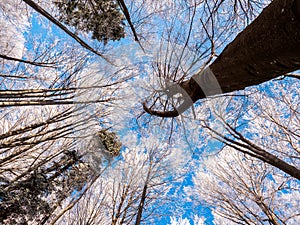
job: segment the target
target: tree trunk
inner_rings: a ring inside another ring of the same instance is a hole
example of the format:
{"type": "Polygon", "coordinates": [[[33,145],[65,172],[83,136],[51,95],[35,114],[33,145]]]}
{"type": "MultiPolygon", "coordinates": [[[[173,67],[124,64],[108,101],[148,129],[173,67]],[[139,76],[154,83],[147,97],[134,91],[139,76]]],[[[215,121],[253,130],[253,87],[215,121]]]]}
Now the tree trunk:
{"type": "Polygon", "coordinates": [[[259,84],[287,73],[300,69],[300,0],[274,0],[247,28],[236,37],[234,41],[227,46],[219,57],[214,61],[210,67],[221,87],[223,92],[229,92],[243,89],[246,87],[259,84]]]}
{"type": "MultiPolygon", "coordinates": [[[[142,194],[140,203],[138,209],[138,213],[137,213],[135,225],[139,225],[141,224],[142,214],[144,209],[144,205],[146,200],[147,190],[147,182],[144,186],[142,194]]],[[[148,181],[149,180],[145,181],[148,182],[148,181]]]]}
{"type": "MultiPolygon", "coordinates": [[[[300,69],[300,0],[274,0],[269,6],[265,8],[261,14],[225,48],[219,57],[214,61],[210,67],[218,82],[223,92],[230,92],[243,89],[246,87],[259,84],[287,73],[300,69]]],[[[195,91],[187,90],[187,93],[193,93],[192,100],[195,101],[206,97],[202,90],[195,91]]],[[[194,82],[189,79],[189,83],[194,82]]],[[[201,89],[198,85],[196,89],[201,89]]]]}
{"type": "Polygon", "coordinates": [[[175,117],[190,107],[196,101],[212,95],[223,93],[231,92],[244,89],[246,87],[256,85],[290,72],[300,69],[300,0],[273,0],[273,2],[248,26],[227,46],[216,60],[211,64],[209,68],[213,74],[212,78],[205,76],[205,72],[196,74],[190,79],[179,84],[186,94],[191,98],[174,111],[163,112],[155,111],[150,109],[143,103],[145,111],[153,115],[164,117],[175,117]],[[211,85],[215,86],[214,80],[218,83],[221,91],[210,91],[208,92],[204,89],[209,89],[211,85]],[[207,83],[205,79],[211,79],[207,83]]]}

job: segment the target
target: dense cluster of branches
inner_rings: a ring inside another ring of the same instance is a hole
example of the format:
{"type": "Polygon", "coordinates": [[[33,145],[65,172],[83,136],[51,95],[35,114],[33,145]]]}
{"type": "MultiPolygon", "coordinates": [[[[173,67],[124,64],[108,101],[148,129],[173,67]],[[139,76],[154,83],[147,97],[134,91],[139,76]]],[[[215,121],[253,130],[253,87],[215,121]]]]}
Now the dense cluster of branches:
{"type": "Polygon", "coordinates": [[[229,224],[270,224],[274,225],[285,224],[295,224],[299,219],[298,200],[292,198],[286,199],[283,194],[299,196],[299,186],[296,181],[281,173],[275,168],[256,159],[248,157],[241,153],[229,148],[226,148],[218,155],[213,156],[204,162],[202,166],[196,174],[194,178],[195,188],[187,191],[193,200],[199,204],[213,206],[214,221],[216,225],[224,223],[229,224]],[[291,206],[296,210],[289,210],[291,206]]]}
{"type": "MultiPolygon", "coordinates": [[[[255,20],[240,33],[236,37],[209,66],[214,78],[206,77],[209,75],[203,73],[201,68],[188,80],[183,80],[188,71],[178,74],[181,69],[180,63],[176,66],[173,73],[158,74],[159,76],[172,81],[177,84],[170,87],[172,94],[167,100],[162,102],[158,100],[162,94],[169,95],[165,92],[157,95],[150,101],[151,103],[144,102],[143,106],[146,112],[152,115],[163,117],[176,117],[190,107],[197,101],[213,95],[220,94],[216,88],[214,82],[218,82],[218,87],[225,93],[241,90],[247,87],[259,84],[277,77],[300,69],[299,59],[300,39],[300,18],[299,1],[292,0],[288,1],[275,0],[267,7],[263,11],[255,20]],[[180,94],[184,100],[181,104],[175,105],[175,94],[180,94]],[[171,90],[176,88],[180,90],[171,90]],[[150,104],[153,102],[158,104],[150,104]]],[[[211,41],[211,56],[215,55],[214,44],[214,36],[208,34],[211,41]]],[[[181,54],[183,55],[185,49],[183,49],[181,54]]],[[[165,71],[163,68],[158,69],[165,71]]],[[[213,27],[212,29],[218,29],[213,27]]]]}
{"type": "MultiPolygon", "coordinates": [[[[179,194],[186,173],[194,171],[198,158],[182,163],[185,159],[185,153],[179,156],[175,155],[187,147],[180,142],[182,136],[173,134],[174,120],[167,127],[181,146],[175,149],[170,138],[161,137],[165,127],[161,126],[158,141],[151,135],[151,118],[157,123],[157,117],[176,117],[199,100],[218,93],[211,89],[218,88],[225,92],[236,91],[300,69],[300,4],[299,0],[275,0],[243,31],[221,52],[222,46],[239,31],[239,20],[244,22],[242,29],[261,11],[263,4],[256,1],[177,1],[169,2],[141,0],[137,1],[110,0],[42,1],[23,0],[21,5],[9,1],[0,3],[0,23],[5,27],[5,34],[0,33],[0,110],[1,114],[0,143],[0,223],[11,224],[134,224],[153,222],[164,209],[168,214],[176,205],[174,199],[186,200],[179,194]],[[143,62],[147,76],[142,78],[156,80],[157,87],[146,81],[143,89],[153,91],[143,104],[144,111],[151,115],[136,141],[130,135],[128,143],[135,142],[135,146],[123,151],[116,133],[106,128],[114,125],[116,117],[124,116],[123,108],[127,97],[119,98],[119,86],[124,85],[124,93],[130,86],[125,83],[131,76],[123,74],[136,70],[126,66],[118,69],[118,59],[109,58],[78,35],[92,33],[92,39],[102,42],[103,48],[109,46],[110,41],[119,40],[125,36],[126,20],[134,42],[138,42],[141,52],[145,53],[147,45],[140,37],[159,45],[156,59],[151,62],[151,70],[146,71],[149,62],[143,62]],[[26,44],[23,32],[27,29],[33,11],[45,19],[63,31],[70,43],[57,40],[56,31],[47,33],[49,40],[41,43],[27,37],[26,44]],[[110,111],[110,106],[118,99],[119,106],[110,111]],[[101,67],[93,68],[93,62],[99,63],[99,55],[101,67]],[[10,26],[3,25],[3,18],[7,18],[10,26]],[[110,166],[114,158],[118,158],[117,164],[110,166]],[[213,79],[203,76],[203,74],[213,74],[213,79]],[[16,44],[11,44],[11,38],[15,35],[16,44]],[[163,31],[154,22],[160,21],[163,31]],[[230,11],[225,16],[224,8],[230,11]],[[144,132],[148,138],[141,137],[144,132]],[[77,48],[78,42],[83,48],[77,48]],[[158,34],[162,41],[156,39],[158,34]]],[[[299,202],[292,200],[284,205],[281,212],[279,202],[284,201],[284,194],[294,194],[300,189],[296,180],[300,179],[299,162],[299,105],[292,101],[298,94],[293,87],[289,96],[282,94],[262,98],[261,102],[253,100],[264,95],[251,93],[241,98],[227,98],[228,104],[221,113],[213,108],[205,119],[200,119],[193,108],[193,118],[182,116],[186,138],[192,121],[200,125],[197,129],[205,129],[211,137],[222,143],[224,148],[210,165],[204,161],[194,179],[194,189],[189,189],[191,198],[214,207],[213,211],[216,221],[250,224],[287,224],[298,220],[299,211],[290,212],[288,203],[296,207],[299,202]],[[220,122],[217,130],[210,122],[212,118],[220,122]]]]}
{"type": "Polygon", "coordinates": [[[12,167],[1,172],[1,200],[0,207],[1,211],[0,220],[8,224],[27,224],[28,220],[39,224],[43,224],[58,206],[76,190],[80,191],[89,179],[92,174],[88,166],[81,161],[80,160],[80,156],[74,151],[67,150],[51,160],[51,164],[44,162],[40,162],[40,164],[24,172],[14,179],[10,179],[9,172],[17,172],[12,170],[12,167]]]}
{"type": "MultiPolygon", "coordinates": [[[[1,119],[0,150],[0,222],[7,224],[26,224],[31,223],[42,224],[49,223],[61,209],[71,196],[80,196],[86,187],[100,172],[91,167],[86,155],[85,148],[90,148],[87,137],[94,136],[102,129],[97,120],[106,115],[102,106],[112,100],[111,96],[105,93],[104,88],[115,88],[113,82],[102,82],[103,77],[98,78],[99,82],[80,86],[83,81],[79,81],[86,64],[87,53],[64,43],[45,42],[47,43],[28,42],[32,47],[32,51],[25,54],[29,59],[25,59],[21,56],[14,54],[12,50],[6,47],[9,40],[1,36],[1,62],[2,68],[1,72],[0,97],[1,119]],[[88,96],[90,92],[95,93],[101,89],[102,93],[92,99],[88,96]],[[87,113],[86,109],[95,104],[98,108],[92,113],[87,113]],[[89,132],[84,131],[90,126],[89,132]]],[[[33,1],[25,2],[35,9],[42,12],[55,22],[58,22],[33,1]]],[[[103,145],[93,150],[95,155],[101,158],[102,151],[111,151],[103,145]]],[[[16,3],[11,2],[1,8],[1,13],[10,14],[6,11],[11,5],[17,9],[16,3]]],[[[18,21],[18,15],[12,14],[10,19],[18,21]]],[[[28,10],[22,3],[20,9],[28,10]]],[[[102,139],[109,139],[105,132],[102,139]]],[[[11,29],[21,24],[12,24],[11,29]]],[[[21,41],[15,45],[22,45],[21,41]]]]}
{"type": "Polygon", "coordinates": [[[96,1],[92,0],[86,1],[73,1],[65,0],[55,2],[59,10],[59,20],[64,23],[75,28],[78,31],[88,32],[92,32],[92,38],[97,40],[106,43],[110,40],[119,40],[125,36],[123,19],[124,20],[123,16],[118,8],[118,4],[111,0],[106,0],[96,1]]]}
{"type": "MultiPolygon", "coordinates": [[[[197,101],[218,94],[241,90],[247,87],[261,83],[277,77],[300,69],[300,50],[300,18],[299,1],[285,1],[275,0],[264,9],[261,14],[234,39],[208,67],[201,68],[188,80],[183,80],[188,71],[183,71],[183,75],[179,74],[182,66],[180,62],[186,53],[184,47],[181,51],[181,55],[173,73],[166,72],[168,67],[172,68],[168,63],[172,62],[173,52],[167,54],[169,62],[165,59],[165,68],[159,68],[160,64],[157,64],[161,86],[159,91],[155,90],[149,98],[143,104],[143,109],[151,115],[165,118],[178,116],[189,108],[197,101]],[[167,83],[170,80],[174,82],[171,85],[167,83]],[[271,19],[276,17],[276,21],[271,19]]],[[[292,166],[266,151],[248,140],[228,124],[226,124],[226,128],[233,137],[242,142],[237,142],[215,131],[220,137],[221,141],[237,149],[281,169],[295,178],[300,179],[300,171],[297,167],[292,166]],[[246,152],[244,148],[248,149],[246,152]]],[[[211,37],[212,44],[211,49],[214,51],[213,37],[211,37]]]]}

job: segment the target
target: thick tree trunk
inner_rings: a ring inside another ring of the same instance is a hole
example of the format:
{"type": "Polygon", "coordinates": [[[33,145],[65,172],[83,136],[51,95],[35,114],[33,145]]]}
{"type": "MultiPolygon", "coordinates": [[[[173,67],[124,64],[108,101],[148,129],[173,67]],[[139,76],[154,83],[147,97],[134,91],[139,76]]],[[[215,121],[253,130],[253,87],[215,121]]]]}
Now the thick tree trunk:
{"type": "MultiPolygon", "coordinates": [[[[300,69],[300,0],[274,0],[269,6],[265,8],[261,14],[225,48],[220,56],[211,64],[210,68],[217,80],[223,92],[230,92],[243,89],[246,87],[259,84],[287,73],[300,69]]],[[[192,93],[191,97],[194,102],[198,100],[206,97],[200,87],[197,85],[197,91],[186,89],[187,93],[192,93]]],[[[195,88],[194,81],[189,80],[190,85],[185,85],[183,87],[190,86],[195,88]]]]}
{"type": "Polygon", "coordinates": [[[274,0],[271,4],[263,10],[263,12],[225,48],[218,58],[211,64],[209,68],[214,75],[213,81],[205,82],[206,78],[204,73],[196,74],[190,79],[179,84],[182,89],[186,92],[190,99],[174,111],[164,112],[154,111],[144,106],[145,111],[153,115],[164,117],[175,117],[190,107],[196,101],[212,95],[219,94],[221,91],[204,91],[216,80],[223,93],[231,92],[244,89],[246,87],[256,85],[290,72],[300,69],[300,0],[274,0]]]}
{"type": "MultiPolygon", "coordinates": [[[[173,111],[155,111],[143,104],[145,111],[153,115],[164,117],[174,117],[185,111],[195,102],[208,96],[240,90],[246,87],[256,85],[290,72],[300,69],[300,0],[274,0],[271,4],[263,10],[261,14],[225,48],[219,57],[207,68],[203,71],[195,75],[190,79],[179,84],[186,101],[173,111]]],[[[254,156],[278,168],[296,178],[300,179],[299,169],[262,150],[254,156]]],[[[175,95],[179,91],[174,91],[175,95]]],[[[251,153],[256,151],[252,149],[251,153]]],[[[178,86],[173,87],[178,88],[178,86]]]]}

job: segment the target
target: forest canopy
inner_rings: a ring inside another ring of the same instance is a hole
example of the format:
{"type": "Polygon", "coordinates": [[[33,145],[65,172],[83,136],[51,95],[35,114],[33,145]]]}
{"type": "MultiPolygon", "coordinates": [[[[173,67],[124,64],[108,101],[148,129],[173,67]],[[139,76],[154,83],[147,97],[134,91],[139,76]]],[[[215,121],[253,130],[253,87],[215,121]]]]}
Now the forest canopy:
{"type": "Polygon", "coordinates": [[[125,224],[164,224],[168,225],[217,224],[298,224],[300,220],[300,126],[299,76],[300,64],[300,0],[250,0],[168,0],[164,1],[152,0],[1,0],[0,5],[0,180],[0,224],[104,224],[118,225],[125,224]]]}

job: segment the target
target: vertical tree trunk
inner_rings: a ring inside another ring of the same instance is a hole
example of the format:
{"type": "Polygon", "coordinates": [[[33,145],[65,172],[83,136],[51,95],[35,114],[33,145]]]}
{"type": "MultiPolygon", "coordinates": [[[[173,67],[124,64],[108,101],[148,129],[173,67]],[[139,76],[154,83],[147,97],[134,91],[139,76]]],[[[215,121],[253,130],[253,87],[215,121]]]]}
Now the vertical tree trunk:
{"type": "Polygon", "coordinates": [[[138,207],[138,211],[137,213],[135,225],[139,225],[141,224],[142,216],[144,209],[145,202],[147,197],[148,185],[152,168],[152,161],[150,161],[150,165],[144,185],[143,190],[141,197],[141,199],[138,207]]]}
{"type": "Polygon", "coordinates": [[[142,194],[140,203],[138,209],[138,213],[137,213],[135,225],[140,225],[142,217],[143,209],[144,211],[144,206],[146,198],[147,192],[147,182],[144,186],[142,194]]]}

